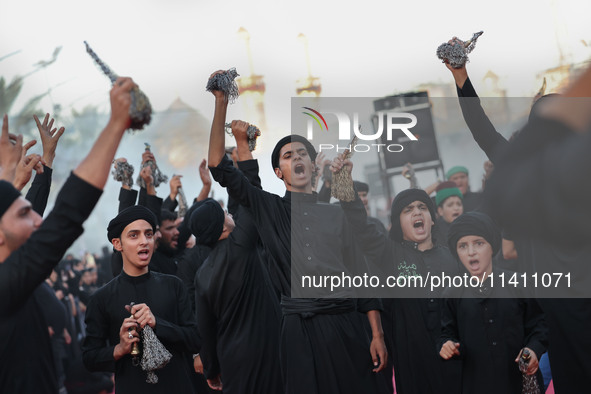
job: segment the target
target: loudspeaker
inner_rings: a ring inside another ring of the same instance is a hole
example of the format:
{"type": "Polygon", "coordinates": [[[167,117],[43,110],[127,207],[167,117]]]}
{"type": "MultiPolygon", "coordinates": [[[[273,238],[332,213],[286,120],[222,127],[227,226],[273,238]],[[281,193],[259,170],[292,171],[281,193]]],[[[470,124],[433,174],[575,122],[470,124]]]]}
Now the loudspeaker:
{"type": "MultiPolygon", "coordinates": [[[[374,108],[376,112],[381,111],[374,115],[374,125],[377,124],[377,116],[384,116],[383,124],[386,125],[385,112],[412,113],[417,119],[417,124],[408,130],[419,139],[416,141],[411,140],[400,130],[394,130],[392,135],[393,141],[388,141],[386,131],[381,136],[380,143],[386,145],[393,144],[399,144],[404,148],[399,152],[391,152],[386,149],[379,149],[386,169],[402,167],[409,162],[414,165],[417,164],[440,160],[434,129],[433,121],[431,111],[431,105],[428,98],[428,93],[425,91],[408,93],[387,97],[374,101],[374,108]]],[[[399,150],[399,148],[390,150],[399,150]]]]}

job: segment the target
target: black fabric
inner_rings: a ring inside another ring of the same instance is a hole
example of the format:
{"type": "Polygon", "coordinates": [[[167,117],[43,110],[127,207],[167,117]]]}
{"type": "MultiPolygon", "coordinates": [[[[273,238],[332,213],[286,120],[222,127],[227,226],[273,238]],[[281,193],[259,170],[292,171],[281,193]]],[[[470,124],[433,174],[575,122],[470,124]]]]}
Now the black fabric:
{"type": "Polygon", "coordinates": [[[170,275],[176,275],[178,270],[178,264],[176,254],[174,250],[165,246],[161,244],[154,252],[151,260],[149,266],[150,271],[157,272],[170,275]]]}
{"type": "Polygon", "coordinates": [[[34,211],[43,216],[48,200],[52,178],[52,169],[44,165],[42,173],[37,173],[34,178],[25,198],[31,202],[34,211]]]}
{"type": "Polygon", "coordinates": [[[193,235],[195,235],[197,244],[206,245],[212,245],[217,242],[223,231],[223,227],[225,218],[225,214],[219,203],[213,200],[208,200],[200,206],[191,214],[189,226],[193,235]]]}
{"type": "Polygon", "coordinates": [[[0,219],[16,199],[18,199],[21,195],[19,191],[10,183],[4,180],[0,180],[0,219]]]}
{"type": "Polygon", "coordinates": [[[211,251],[211,247],[204,245],[196,245],[192,248],[187,250],[179,261],[176,275],[180,278],[187,290],[191,304],[191,308],[195,313],[195,297],[196,293],[195,280],[196,273],[208,256],[211,251]]]}
{"type": "Polygon", "coordinates": [[[464,194],[462,202],[463,206],[463,212],[479,211],[483,210],[484,200],[484,196],[482,192],[473,192],[469,191],[464,194]]]}
{"type": "Polygon", "coordinates": [[[282,393],[282,387],[279,357],[280,311],[278,302],[265,278],[264,269],[257,251],[257,243],[258,233],[247,213],[242,213],[240,221],[227,239],[216,242],[207,259],[202,265],[195,276],[196,300],[196,312],[199,328],[203,341],[203,347],[200,353],[207,379],[215,378],[221,372],[224,393],[282,393]]]}
{"type": "Polygon", "coordinates": [[[292,134],[284,137],[277,143],[272,153],[271,157],[272,167],[278,169],[280,160],[279,155],[282,147],[290,143],[295,142],[299,142],[303,144],[308,152],[310,156],[312,161],[315,161],[317,154],[316,150],[310,142],[304,137],[296,134],[292,134]]]}
{"type": "Polygon", "coordinates": [[[0,351],[0,392],[11,393],[57,393],[57,384],[50,345],[47,324],[32,294],[59,262],[67,250],[83,231],[82,224],[90,214],[101,194],[101,190],[97,189],[74,175],[71,175],[58,194],[54,207],[42,224],[21,247],[11,254],[0,266],[0,335],[3,339],[0,351]]]}
{"type": "Polygon", "coordinates": [[[591,233],[588,197],[591,192],[588,182],[580,182],[588,178],[591,156],[587,153],[591,142],[591,133],[579,135],[562,122],[533,116],[512,143],[505,148],[499,158],[494,160],[495,170],[487,185],[485,193],[485,210],[520,242],[518,251],[527,272],[551,272],[572,273],[573,285],[584,299],[538,299],[545,313],[549,329],[549,354],[556,393],[586,392],[589,388],[588,378],[591,374],[591,364],[588,359],[588,353],[591,348],[590,338],[586,333],[591,331],[591,305],[588,292],[591,274],[587,263],[591,257],[591,246],[587,243],[591,233]]]}
{"type": "MultiPolygon", "coordinates": [[[[460,343],[459,351],[462,364],[462,393],[472,393],[495,394],[499,393],[518,394],[522,393],[522,382],[521,373],[515,360],[522,348],[527,347],[534,351],[538,360],[546,350],[548,343],[548,329],[544,319],[544,315],[536,300],[524,298],[494,298],[511,289],[504,289],[497,286],[485,297],[477,297],[472,293],[472,289],[463,289],[453,298],[445,299],[442,320],[441,338],[438,349],[449,340],[460,343]]],[[[514,272],[494,269],[494,275],[504,274],[509,278],[514,272]]],[[[541,383],[541,374],[538,369],[538,379],[541,383]]]]}
{"type": "MultiPolygon", "coordinates": [[[[229,195],[237,200],[250,212],[269,258],[266,262],[269,275],[273,280],[276,292],[291,297],[292,259],[300,263],[312,261],[321,271],[326,272],[332,269],[343,271],[355,253],[343,252],[354,245],[339,206],[317,203],[316,196],[287,193],[283,198],[254,187],[232,165],[228,159],[222,158],[222,162],[216,167],[210,167],[214,179],[227,188],[229,195]],[[307,239],[301,238],[295,240],[292,247],[292,230],[300,235],[306,226],[312,229],[307,239]]],[[[284,315],[281,325],[281,365],[285,393],[356,393],[377,391],[377,382],[369,349],[369,340],[355,312],[336,314],[317,314],[310,318],[304,318],[299,314],[284,315]]]]}
{"type": "Polygon", "coordinates": [[[118,212],[120,212],[127,208],[135,205],[137,200],[138,192],[132,189],[126,189],[121,186],[118,199],[119,201],[119,205],[118,212]]]}
{"type": "Polygon", "coordinates": [[[189,377],[191,373],[185,355],[200,352],[201,343],[196,324],[185,289],[178,278],[168,275],[152,272],[136,277],[129,276],[123,271],[120,275],[99,290],[92,296],[87,309],[85,322],[87,335],[83,343],[83,358],[85,366],[91,371],[106,371],[115,372],[115,389],[117,393],[152,393],[191,392],[192,385],[189,377]],[[119,343],[119,333],[122,321],[130,315],[124,307],[131,302],[147,304],[156,319],[154,332],[163,345],[174,355],[168,365],[156,372],[159,380],[157,384],[146,383],[146,373],[139,367],[132,366],[132,357],[128,354],[114,362],[113,353],[115,345],[119,343]]]}
{"type": "MultiPolygon", "coordinates": [[[[195,279],[196,273],[210,253],[211,248],[205,245],[196,244],[192,249],[187,251],[178,262],[177,276],[182,280],[186,287],[192,304],[193,311],[195,311],[195,295],[196,291],[195,284],[195,279]]],[[[259,175],[259,169],[257,160],[238,161],[238,167],[251,184],[258,188],[261,188],[261,181],[259,175]]],[[[233,215],[235,221],[240,220],[240,206],[238,202],[230,197],[228,199],[228,212],[233,215]]],[[[196,202],[187,210],[186,218],[179,228],[179,232],[181,226],[189,227],[191,214],[208,199],[196,202]]],[[[260,257],[265,260],[268,257],[260,257]]]]}
{"type": "Polygon", "coordinates": [[[507,140],[499,133],[498,133],[481,106],[478,96],[469,78],[468,78],[461,89],[456,86],[460,105],[464,119],[474,139],[490,160],[496,165],[498,157],[506,150],[509,144],[507,140]]]}
{"type": "Polygon", "coordinates": [[[412,189],[407,189],[397,194],[392,203],[391,210],[392,225],[390,231],[390,238],[396,241],[402,241],[403,237],[399,219],[401,213],[404,208],[415,201],[421,201],[426,204],[433,219],[436,218],[435,211],[435,207],[431,199],[423,189],[412,189]]]}
{"type": "Polygon", "coordinates": [[[369,192],[369,185],[366,183],[359,181],[354,181],[354,189],[358,192],[369,192]]]}
{"type": "MultiPolygon", "coordinates": [[[[251,160],[246,160],[237,162],[238,169],[242,172],[252,185],[262,190],[261,181],[259,174],[259,167],[258,162],[255,158],[251,160]]],[[[238,220],[239,209],[240,203],[234,199],[230,196],[228,196],[228,202],[227,209],[230,214],[232,214],[235,220],[238,220]]]]}
{"type": "Polygon", "coordinates": [[[172,200],[170,197],[170,196],[171,195],[167,196],[162,205],[162,209],[163,209],[167,210],[174,213],[178,205],[178,203],[176,199],[172,200]]]}
{"type": "Polygon", "coordinates": [[[457,243],[462,237],[471,235],[483,237],[492,247],[492,257],[497,254],[501,246],[501,233],[498,227],[488,215],[480,212],[469,212],[461,215],[452,222],[448,230],[447,241],[449,249],[454,258],[458,259],[457,248],[457,243]]]}
{"type": "Polygon", "coordinates": [[[107,229],[107,236],[110,243],[115,238],[119,238],[125,227],[137,220],[144,220],[150,224],[155,232],[156,229],[157,219],[153,213],[146,207],[139,205],[135,205],[125,209],[109,222],[107,229]]]}

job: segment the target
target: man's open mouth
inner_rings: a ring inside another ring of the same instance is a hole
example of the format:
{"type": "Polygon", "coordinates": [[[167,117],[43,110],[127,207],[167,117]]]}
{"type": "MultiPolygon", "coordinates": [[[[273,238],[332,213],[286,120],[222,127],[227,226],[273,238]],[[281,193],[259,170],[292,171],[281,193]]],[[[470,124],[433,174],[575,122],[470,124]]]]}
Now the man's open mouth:
{"type": "Polygon", "coordinates": [[[304,174],[305,172],[305,166],[303,164],[299,164],[295,166],[295,174],[297,175],[304,174]]]}

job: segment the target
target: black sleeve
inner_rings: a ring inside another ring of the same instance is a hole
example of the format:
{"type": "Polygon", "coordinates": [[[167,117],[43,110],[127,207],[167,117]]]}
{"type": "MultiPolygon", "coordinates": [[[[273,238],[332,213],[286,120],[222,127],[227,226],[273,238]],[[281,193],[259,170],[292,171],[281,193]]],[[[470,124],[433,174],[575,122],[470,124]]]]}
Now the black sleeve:
{"type": "Polygon", "coordinates": [[[54,207],[42,224],[29,238],[24,244],[10,255],[0,266],[0,316],[4,316],[18,309],[27,299],[38,285],[50,274],[52,269],[58,264],[67,250],[82,233],[84,229],[82,225],[92,211],[103,191],[96,188],[72,173],[59,193],[54,207]]]}
{"type": "Polygon", "coordinates": [[[239,161],[237,164],[239,169],[244,175],[252,185],[262,190],[262,185],[261,180],[259,176],[259,169],[258,162],[255,158],[251,160],[239,161]]]}
{"type": "Polygon", "coordinates": [[[163,209],[167,210],[171,212],[174,212],[178,205],[177,199],[173,200],[169,197],[171,196],[169,194],[164,201],[165,202],[161,203],[161,209],[163,209]]]}
{"type": "Polygon", "coordinates": [[[108,339],[110,335],[109,329],[110,319],[100,293],[96,293],[90,298],[85,315],[86,335],[82,343],[83,360],[85,367],[90,371],[102,371],[115,372],[115,360],[113,354],[116,344],[109,343],[108,339]]]}
{"type": "Polygon", "coordinates": [[[534,351],[538,359],[539,360],[548,347],[548,328],[545,321],[543,313],[538,303],[535,299],[524,299],[525,306],[524,323],[525,333],[524,346],[528,347],[534,351]]]}
{"type": "Polygon", "coordinates": [[[460,355],[462,352],[461,342],[459,336],[459,332],[457,324],[457,306],[459,299],[453,298],[446,298],[442,300],[443,306],[441,316],[441,336],[436,350],[438,354],[445,343],[449,340],[460,343],[460,355]]]}
{"type": "Polygon", "coordinates": [[[37,173],[25,198],[32,203],[33,210],[42,216],[43,216],[48,200],[52,179],[52,169],[44,165],[42,174],[37,173]]]}
{"type": "Polygon", "coordinates": [[[236,200],[242,206],[255,208],[259,212],[264,211],[267,199],[262,196],[271,194],[264,191],[250,183],[248,178],[244,176],[241,171],[234,167],[231,160],[224,156],[217,167],[209,167],[213,177],[221,186],[226,188],[229,196],[236,200]]]}
{"type": "Polygon", "coordinates": [[[145,200],[146,204],[145,206],[157,217],[159,223],[160,223],[161,213],[162,209],[164,209],[163,204],[163,199],[153,195],[147,195],[145,200]]]}
{"type": "Polygon", "coordinates": [[[480,101],[469,78],[468,78],[461,89],[456,86],[460,105],[464,119],[474,139],[490,160],[495,164],[499,154],[506,149],[509,143],[501,134],[497,132],[494,126],[482,108],[480,101]]]}
{"type": "Polygon", "coordinates": [[[352,229],[356,243],[360,248],[365,256],[372,261],[380,261],[385,254],[387,242],[386,236],[378,228],[375,223],[372,223],[367,220],[367,213],[363,204],[356,193],[355,201],[351,202],[347,202],[341,201],[340,204],[352,229]]]}
{"type": "MultiPolygon", "coordinates": [[[[251,160],[239,161],[237,164],[239,169],[252,185],[262,190],[261,180],[259,176],[259,171],[258,160],[251,160]]],[[[230,196],[229,195],[228,202],[228,212],[234,216],[237,216],[239,206],[240,206],[239,202],[230,196]]]]}
{"type": "Polygon", "coordinates": [[[127,208],[135,205],[138,193],[137,190],[120,188],[119,199],[119,205],[118,212],[120,212],[125,209],[127,208]]]}

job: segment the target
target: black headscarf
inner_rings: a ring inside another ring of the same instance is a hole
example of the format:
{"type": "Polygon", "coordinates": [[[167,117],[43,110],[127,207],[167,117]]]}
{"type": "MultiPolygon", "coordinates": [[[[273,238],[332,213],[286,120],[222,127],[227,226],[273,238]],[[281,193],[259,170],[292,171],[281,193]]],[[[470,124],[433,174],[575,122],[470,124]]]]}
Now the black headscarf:
{"type": "Polygon", "coordinates": [[[312,161],[316,160],[317,153],[313,145],[304,137],[296,134],[292,134],[282,138],[276,145],[272,153],[271,158],[273,168],[279,168],[279,157],[280,151],[282,147],[289,143],[296,142],[302,143],[305,147],[312,161]]]}
{"type": "Polygon", "coordinates": [[[225,219],[225,214],[219,203],[211,198],[202,204],[190,215],[189,227],[196,238],[196,243],[210,246],[216,243],[219,239],[223,231],[223,227],[225,219]]]}
{"type": "Polygon", "coordinates": [[[426,204],[431,215],[431,219],[435,222],[435,208],[431,199],[423,189],[407,189],[397,194],[391,206],[391,219],[392,225],[390,231],[390,238],[396,241],[403,241],[403,236],[399,218],[401,213],[404,208],[415,201],[420,201],[426,204]]]}
{"type": "Polygon", "coordinates": [[[0,180],[0,219],[16,199],[18,199],[21,195],[19,191],[10,183],[4,180],[0,180]]]}
{"type": "Polygon", "coordinates": [[[500,230],[494,222],[488,215],[476,211],[472,211],[461,215],[452,222],[448,230],[448,246],[450,251],[455,258],[459,260],[457,253],[457,243],[463,236],[481,236],[491,245],[494,257],[500,249],[502,239],[500,230]]]}
{"type": "Polygon", "coordinates": [[[152,226],[153,231],[156,231],[157,217],[147,208],[140,205],[134,205],[123,210],[113,219],[109,223],[107,230],[107,236],[110,243],[113,238],[119,238],[125,227],[136,220],[144,220],[152,226]]]}

